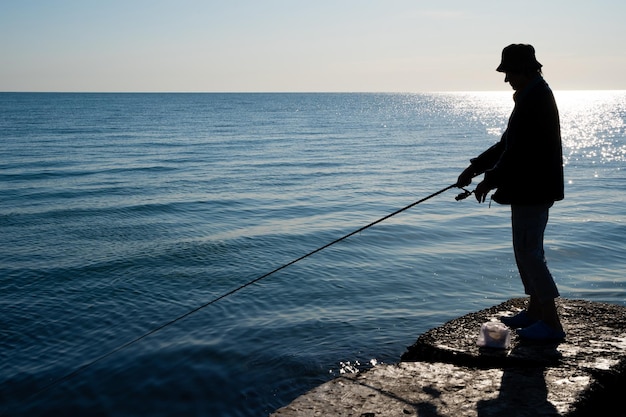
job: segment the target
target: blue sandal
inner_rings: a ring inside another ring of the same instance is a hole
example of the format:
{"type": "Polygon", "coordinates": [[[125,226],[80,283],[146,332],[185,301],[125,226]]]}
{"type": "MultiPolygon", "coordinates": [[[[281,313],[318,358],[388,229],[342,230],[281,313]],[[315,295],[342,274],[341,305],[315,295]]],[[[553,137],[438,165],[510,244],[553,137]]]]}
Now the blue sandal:
{"type": "Polygon", "coordinates": [[[500,321],[507,326],[512,329],[525,328],[534,324],[538,321],[530,318],[525,310],[523,310],[517,314],[513,316],[504,316],[500,317],[500,321]]]}
{"type": "Polygon", "coordinates": [[[528,327],[521,329],[517,330],[517,333],[520,338],[526,340],[551,342],[562,341],[564,340],[566,335],[564,331],[557,330],[549,326],[542,321],[537,321],[536,323],[528,327]]]}

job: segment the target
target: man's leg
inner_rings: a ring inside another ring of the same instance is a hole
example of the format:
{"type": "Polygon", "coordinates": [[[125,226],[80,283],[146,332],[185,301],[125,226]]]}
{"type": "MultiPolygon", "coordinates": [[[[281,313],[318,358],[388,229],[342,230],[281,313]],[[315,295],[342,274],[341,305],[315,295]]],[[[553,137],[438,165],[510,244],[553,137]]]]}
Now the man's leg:
{"type": "Polygon", "coordinates": [[[558,290],[546,263],[543,246],[544,233],[548,218],[549,205],[525,206],[515,205],[511,207],[512,213],[513,246],[516,260],[525,291],[530,297],[527,313],[530,318],[537,320],[541,320],[554,329],[562,332],[562,326],[559,319],[554,299],[559,296],[558,290]]]}

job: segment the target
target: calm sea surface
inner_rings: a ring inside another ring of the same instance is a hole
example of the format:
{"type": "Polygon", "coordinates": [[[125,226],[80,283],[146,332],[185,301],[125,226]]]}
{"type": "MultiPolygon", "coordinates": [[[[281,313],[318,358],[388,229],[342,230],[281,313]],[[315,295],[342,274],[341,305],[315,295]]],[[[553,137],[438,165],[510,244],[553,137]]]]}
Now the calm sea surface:
{"type": "MultiPolygon", "coordinates": [[[[0,414],[14,416],[266,416],[306,391],[346,371],[362,370],[380,363],[394,363],[422,332],[461,315],[523,295],[511,250],[508,207],[455,200],[456,189],[441,194],[219,300],[221,296],[336,239],[454,183],[468,160],[498,140],[512,108],[511,92],[391,94],[0,94],[0,414]]],[[[626,305],[626,91],[556,92],[562,120],[567,198],[553,207],[546,235],[547,259],[563,297],[626,305]]]]}

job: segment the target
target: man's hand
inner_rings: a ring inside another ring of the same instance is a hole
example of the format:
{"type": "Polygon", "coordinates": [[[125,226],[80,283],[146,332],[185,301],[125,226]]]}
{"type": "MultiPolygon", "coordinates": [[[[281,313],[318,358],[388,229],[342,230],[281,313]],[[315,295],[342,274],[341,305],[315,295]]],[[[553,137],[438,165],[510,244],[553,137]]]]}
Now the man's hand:
{"type": "Polygon", "coordinates": [[[464,170],[459,176],[456,184],[455,185],[460,188],[463,187],[467,186],[471,183],[472,179],[475,175],[474,170],[472,166],[470,166],[464,170]]]}
{"type": "Polygon", "coordinates": [[[493,189],[486,181],[481,181],[476,187],[474,191],[475,196],[478,202],[481,203],[485,201],[488,193],[493,189]]]}

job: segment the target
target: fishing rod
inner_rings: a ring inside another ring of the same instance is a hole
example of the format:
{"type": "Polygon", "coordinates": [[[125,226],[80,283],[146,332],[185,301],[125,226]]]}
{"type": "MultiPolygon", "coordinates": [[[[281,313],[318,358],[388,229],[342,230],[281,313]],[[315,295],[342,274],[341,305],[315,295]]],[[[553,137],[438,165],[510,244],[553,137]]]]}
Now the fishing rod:
{"type": "Polygon", "coordinates": [[[469,191],[455,183],[446,187],[391,213],[368,224],[314,250],[277,268],[239,286],[157,327],[130,341],[125,343],[103,355],[86,363],[69,373],[52,381],[31,395],[31,397],[37,396],[62,382],[73,378],[87,369],[120,351],[121,351],[156,333],[161,330],[178,322],[215,303],[284,269],[331,246],[365,230],[394,216],[430,199],[453,188],[460,188],[465,191],[454,198],[458,201],[466,198],[474,192],[469,191]]]}
{"type": "Polygon", "coordinates": [[[472,194],[474,193],[474,190],[470,191],[463,187],[457,187],[460,188],[464,191],[463,192],[458,194],[455,198],[456,202],[457,201],[463,200],[467,198],[472,194]]]}

